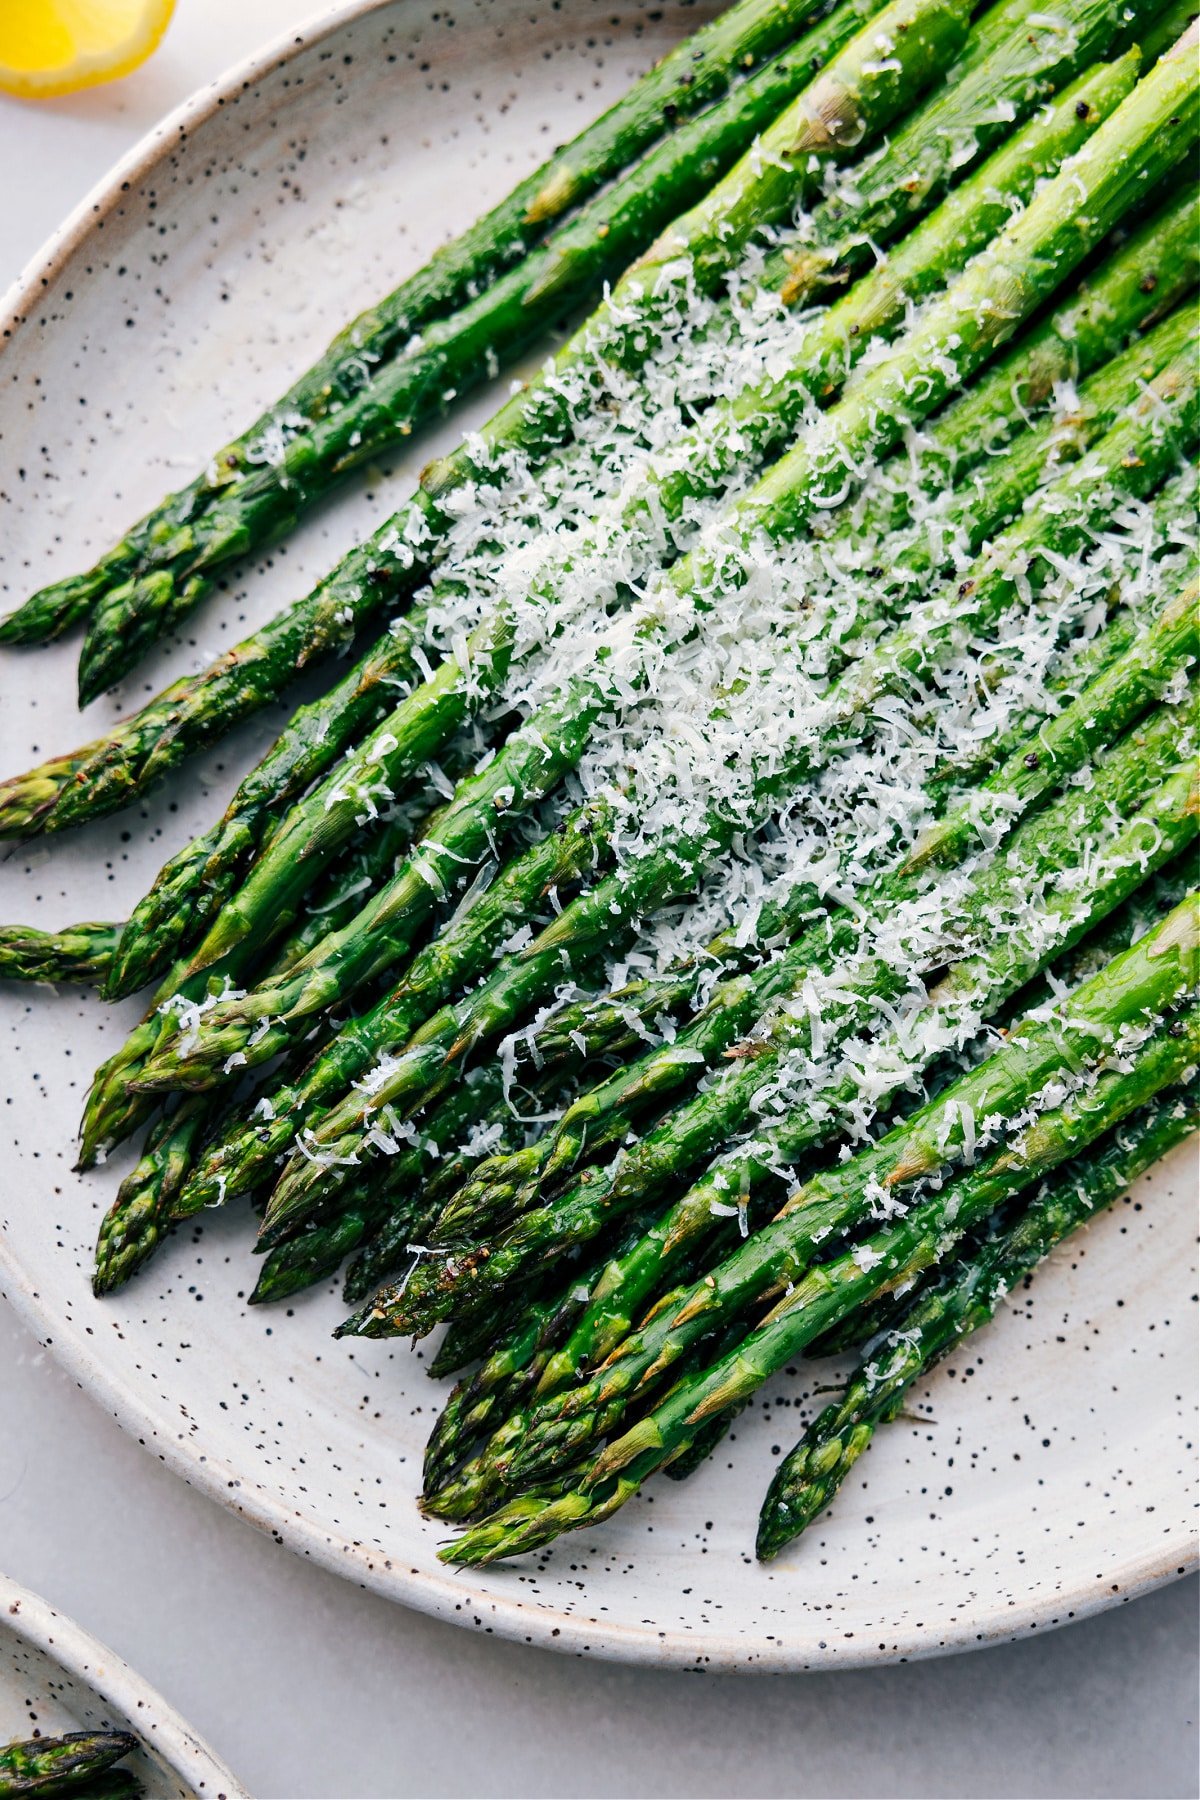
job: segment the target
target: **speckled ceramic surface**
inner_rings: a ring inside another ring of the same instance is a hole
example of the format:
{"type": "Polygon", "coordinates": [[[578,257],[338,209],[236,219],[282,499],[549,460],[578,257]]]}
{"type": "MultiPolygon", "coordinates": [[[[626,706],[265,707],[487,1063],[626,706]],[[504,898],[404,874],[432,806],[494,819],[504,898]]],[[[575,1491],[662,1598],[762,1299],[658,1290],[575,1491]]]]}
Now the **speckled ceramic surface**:
{"type": "Polygon", "coordinates": [[[248,1800],[247,1791],[156,1692],[121,1659],[39,1597],[0,1574],[0,1744],[37,1735],[48,1736],[85,1729],[118,1729],[136,1733],[143,1747],[121,1764],[136,1774],[146,1800],[248,1800]]]}
{"type": "MultiPolygon", "coordinates": [[[[1182,1573],[1193,1560],[1195,1350],[1194,1153],[1185,1148],[1067,1250],[923,1390],[855,1471],[832,1513],[769,1570],[751,1557],[757,1507],[777,1454],[792,1441],[827,1367],[789,1371],[741,1421],[714,1463],[685,1485],[660,1482],[600,1531],[566,1540],[541,1560],[477,1575],[446,1570],[434,1560],[439,1533],[415,1512],[421,1449],[439,1397],[409,1347],[329,1341],[343,1309],[332,1285],[279,1313],[246,1308],[253,1276],[248,1219],[212,1213],[176,1239],[130,1290],[98,1304],[86,1282],[96,1225],[127,1163],[123,1158],[84,1180],[70,1174],[74,1128],[89,1074],[136,1015],[68,992],[6,990],[0,997],[1,1286],[55,1353],[155,1455],[281,1541],[357,1581],[471,1627],[565,1649],[700,1668],[792,1670],[934,1654],[1046,1629],[1182,1573]]],[[[10,605],[47,577],[78,567],[278,391],[342,322],[591,115],[703,10],[580,0],[474,0],[449,12],[398,0],[351,10],[297,38],[168,122],[67,227],[7,310],[0,366],[0,603],[10,605]]],[[[0,774],[74,744],[295,595],[401,496],[418,463],[490,408],[486,396],[387,470],[372,471],[261,567],[244,573],[135,679],[80,721],[73,706],[75,644],[0,661],[0,774]]],[[[277,721],[263,719],[132,813],[0,863],[0,916],[49,925],[125,913],[168,852],[209,821],[277,721]]]]}

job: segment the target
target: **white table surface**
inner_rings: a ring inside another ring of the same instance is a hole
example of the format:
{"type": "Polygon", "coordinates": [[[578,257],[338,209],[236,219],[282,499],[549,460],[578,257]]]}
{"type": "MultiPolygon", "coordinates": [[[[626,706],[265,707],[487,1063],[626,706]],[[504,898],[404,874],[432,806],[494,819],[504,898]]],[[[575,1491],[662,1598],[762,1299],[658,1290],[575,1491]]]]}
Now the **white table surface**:
{"type": "MultiPolygon", "coordinates": [[[[1181,1583],[1102,1617],[1020,1645],[894,1669],[768,1679],[700,1677],[586,1663],[479,1637],[392,1606],[308,1565],[186,1487],[154,1461],[63,1374],[10,1314],[0,1317],[0,1566],[109,1642],[170,1699],[262,1800],[291,1796],[861,1796],[1185,1796],[1197,1793],[1196,1582],[1181,1583]]],[[[114,159],[193,89],[314,9],[303,0],[179,0],[178,15],[157,57],[140,73],[102,90],[35,106],[0,99],[0,289],[114,159]]]]}

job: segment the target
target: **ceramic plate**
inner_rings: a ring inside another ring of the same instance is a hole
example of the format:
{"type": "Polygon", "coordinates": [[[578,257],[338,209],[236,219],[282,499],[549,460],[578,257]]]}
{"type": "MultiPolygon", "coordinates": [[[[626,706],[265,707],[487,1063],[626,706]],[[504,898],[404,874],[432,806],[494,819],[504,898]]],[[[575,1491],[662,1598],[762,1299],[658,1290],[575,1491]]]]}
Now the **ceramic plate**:
{"type": "Polygon", "coordinates": [[[140,1750],[121,1764],[137,1774],[145,1800],[249,1800],[246,1791],[164,1700],[121,1659],[39,1597],[0,1574],[0,1744],[36,1735],[47,1737],[78,1730],[103,1728],[132,1731],[142,1741],[140,1750]]]}
{"type": "MultiPolygon", "coordinates": [[[[780,1670],[905,1658],[1002,1639],[1063,1622],[1182,1573],[1192,1559],[1194,1314],[1191,1156],[1185,1151],[1068,1249],[912,1401],[913,1418],[884,1432],[827,1517],[770,1570],[752,1561],[755,1514],[776,1455],[795,1438],[810,1394],[830,1372],[806,1364],[780,1380],[691,1483],[661,1482],[600,1531],[566,1540],[538,1562],[465,1575],[435,1562],[438,1532],[415,1511],[421,1450],[440,1396],[407,1345],[333,1344],[328,1334],[343,1312],[333,1284],[281,1313],[246,1308],[253,1277],[247,1218],[212,1214],[175,1239],[135,1286],[101,1305],[86,1281],[96,1228],[126,1162],[79,1180],[70,1173],[74,1129],[89,1074],[137,1014],[73,994],[8,990],[1,1001],[3,1286],[37,1333],[124,1425],[186,1477],[303,1554],[383,1592],[471,1627],[565,1649],[695,1667],[780,1670]]],[[[12,604],[49,576],[78,568],[277,392],[340,325],[577,128],[704,11],[606,0],[466,0],[451,11],[400,1],[352,8],[266,55],[168,120],[71,221],[8,304],[3,354],[0,599],[12,604]]],[[[261,566],[242,575],[119,694],[76,716],[73,644],[0,661],[0,774],[75,744],[293,597],[402,496],[419,462],[491,408],[487,396],[390,468],[373,471],[261,566]]],[[[9,859],[0,869],[0,916],[44,924],[125,914],[168,852],[209,821],[279,720],[263,719],[129,814],[9,859]]]]}

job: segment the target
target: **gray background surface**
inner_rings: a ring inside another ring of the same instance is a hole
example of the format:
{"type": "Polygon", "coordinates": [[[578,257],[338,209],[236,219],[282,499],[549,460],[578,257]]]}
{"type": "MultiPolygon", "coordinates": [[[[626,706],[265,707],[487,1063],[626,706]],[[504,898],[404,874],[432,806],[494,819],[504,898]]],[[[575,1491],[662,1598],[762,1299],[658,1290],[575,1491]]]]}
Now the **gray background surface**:
{"type": "MultiPolygon", "coordinates": [[[[0,1316],[0,1566],[107,1641],[162,1691],[262,1800],[293,1796],[779,1796],[1187,1796],[1197,1793],[1197,1583],[1185,1582],[1081,1625],[1007,1648],[893,1669],[771,1679],[711,1678],[586,1663],[468,1634],[398,1608],[306,1564],[171,1477],[64,1375],[11,1315],[0,1316]]],[[[164,47],[145,70],[111,87],[34,107],[0,98],[0,169],[5,170],[0,259],[1,288],[117,156],[194,88],[314,9],[304,0],[182,0],[164,47]]]]}

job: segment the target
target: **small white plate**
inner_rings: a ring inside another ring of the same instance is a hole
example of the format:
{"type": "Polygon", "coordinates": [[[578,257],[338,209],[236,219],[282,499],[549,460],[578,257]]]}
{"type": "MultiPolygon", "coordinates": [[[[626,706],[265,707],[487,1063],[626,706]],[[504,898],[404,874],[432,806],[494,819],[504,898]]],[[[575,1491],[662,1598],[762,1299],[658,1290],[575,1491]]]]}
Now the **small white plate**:
{"type": "MultiPolygon", "coordinates": [[[[803,1400],[829,1372],[806,1364],[775,1383],[705,1470],[683,1486],[661,1481],[601,1530],[566,1539],[544,1559],[473,1575],[437,1563],[438,1531],[416,1512],[421,1449],[440,1398],[407,1346],[329,1341],[343,1310],[333,1283],[282,1312],[245,1307],[254,1276],[247,1216],[210,1214],[174,1239],[130,1289],[98,1304],[87,1286],[96,1227],[128,1159],[81,1180],[69,1174],[79,1107],[90,1073],[137,1015],[84,996],[8,990],[0,1001],[0,1098],[8,1128],[0,1148],[0,1270],[5,1291],[44,1342],[134,1435],[191,1481],[302,1553],[384,1593],[474,1628],[564,1649],[687,1667],[781,1670],[890,1661],[1009,1638],[1093,1611],[1184,1572],[1193,1562],[1194,1157],[1186,1150],[1068,1248],[912,1401],[932,1422],[893,1425],[854,1472],[832,1513],[772,1568],[757,1568],[752,1553],[757,1508],[778,1452],[797,1436],[803,1400]]],[[[449,11],[422,0],[354,6],[249,65],[167,121],[66,226],[5,309],[10,338],[0,357],[0,603],[13,604],[48,577],[79,568],[307,364],[337,326],[496,198],[711,8],[590,0],[466,0],[449,11]]],[[[401,498],[419,463],[494,405],[485,395],[376,478],[348,491],[190,623],[184,636],[81,722],[73,705],[75,642],[0,660],[0,775],[72,746],[295,596],[401,498]]],[[[279,722],[273,715],[242,731],[132,812],[0,863],[0,917],[47,925],[125,914],[168,853],[209,822],[279,722]]]]}
{"type": "Polygon", "coordinates": [[[49,1737],[80,1730],[112,1729],[133,1732],[142,1747],[122,1764],[138,1776],[146,1800],[250,1800],[245,1789],[164,1700],[123,1661],[75,1623],[58,1613],[44,1600],[0,1574],[0,1745],[36,1735],[49,1737]]]}

